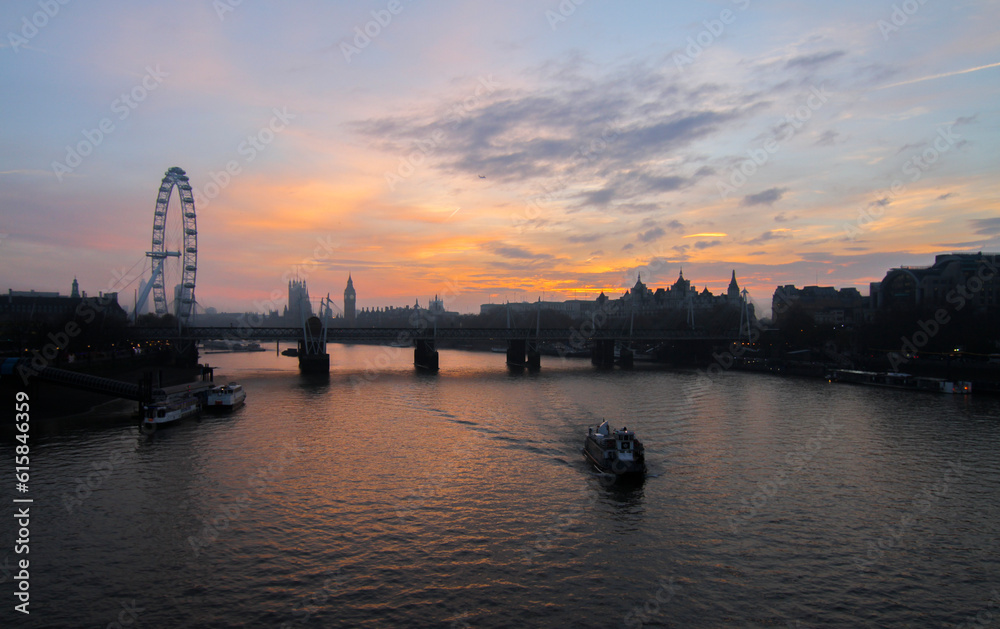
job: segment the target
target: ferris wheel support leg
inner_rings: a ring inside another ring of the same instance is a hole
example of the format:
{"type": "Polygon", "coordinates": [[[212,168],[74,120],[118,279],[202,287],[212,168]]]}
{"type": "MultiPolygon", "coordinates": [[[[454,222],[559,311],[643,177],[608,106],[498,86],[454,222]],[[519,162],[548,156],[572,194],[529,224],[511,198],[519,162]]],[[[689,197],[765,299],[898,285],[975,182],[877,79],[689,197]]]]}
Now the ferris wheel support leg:
{"type": "Polygon", "coordinates": [[[162,272],[163,265],[162,259],[155,263],[154,262],[150,279],[148,283],[143,287],[142,291],[137,298],[134,308],[133,317],[133,323],[137,322],[138,314],[139,310],[144,308],[152,287],[158,277],[162,272]]]}

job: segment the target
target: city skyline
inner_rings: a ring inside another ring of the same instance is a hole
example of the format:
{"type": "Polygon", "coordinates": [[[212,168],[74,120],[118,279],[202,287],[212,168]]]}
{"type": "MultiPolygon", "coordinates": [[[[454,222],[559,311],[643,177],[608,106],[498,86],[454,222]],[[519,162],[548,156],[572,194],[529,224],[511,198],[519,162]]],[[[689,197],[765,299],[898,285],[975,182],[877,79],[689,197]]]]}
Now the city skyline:
{"type": "Polygon", "coordinates": [[[0,171],[2,288],[63,292],[74,275],[89,292],[121,290],[125,306],[138,283],[134,265],[148,252],[157,184],[167,167],[181,166],[190,178],[199,216],[198,302],[223,311],[257,310],[296,277],[306,280],[317,295],[342,291],[348,274],[364,278],[360,308],[412,303],[413,297],[442,294],[450,311],[475,312],[485,302],[616,297],[641,277],[650,286],[669,286],[681,266],[698,286],[723,293],[732,269],[764,313],[775,287],[790,284],[866,288],[893,267],[930,265],[937,253],[1000,250],[996,145],[1000,47],[990,31],[1000,8],[988,3],[846,3],[824,7],[750,2],[642,3],[625,8],[595,1],[468,7],[459,3],[374,2],[356,6],[303,3],[294,10],[223,1],[186,5],[183,12],[149,3],[94,7],[60,5],[38,19],[38,2],[11,3],[2,19],[5,92],[0,171]]]}

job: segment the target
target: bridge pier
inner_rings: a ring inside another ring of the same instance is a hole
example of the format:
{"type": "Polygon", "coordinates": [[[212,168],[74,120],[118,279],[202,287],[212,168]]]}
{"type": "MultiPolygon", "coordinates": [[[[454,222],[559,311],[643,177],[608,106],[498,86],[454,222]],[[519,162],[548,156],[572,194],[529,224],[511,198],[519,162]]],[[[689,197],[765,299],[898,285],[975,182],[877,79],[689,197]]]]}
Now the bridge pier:
{"type": "Polygon", "coordinates": [[[330,358],[328,353],[314,354],[310,354],[306,353],[303,347],[304,344],[300,344],[298,355],[299,368],[301,373],[322,373],[329,374],[330,358]]]}
{"type": "Polygon", "coordinates": [[[526,345],[526,341],[522,339],[512,339],[507,341],[506,364],[510,367],[520,368],[525,366],[526,345]]]}
{"type": "Polygon", "coordinates": [[[593,365],[604,368],[609,368],[614,366],[614,351],[615,341],[612,339],[594,339],[593,343],[591,359],[593,365]]]}
{"type": "Polygon", "coordinates": [[[526,363],[530,371],[531,370],[536,371],[540,369],[540,357],[539,344],[537,340],[528,340],[526,343],[526,363]]]}
{"type": "Polygon", "coordinates": [[[619,357],[618,364],[623,369],[631,369],[634,365],[634,351],[628,347],[622,346],[619,357]]]}
{"type": "Polygon", "coordinates": [[[439,355],[435,348],[434,339],[415,339],[414,342],[415,347],[414,352],[414,365],[416,368],[430,371],[437,371],[439,368],[439,355]]]}
{"type": "Polygon", "coordinates": [[[326,351],[326,325],[317,317],[311,317],[303,324],[303,337],[299,340],[298,351],[298,360],[301,373],[309,373],[328,374],[330,365],[329,355],[326,351]]]}

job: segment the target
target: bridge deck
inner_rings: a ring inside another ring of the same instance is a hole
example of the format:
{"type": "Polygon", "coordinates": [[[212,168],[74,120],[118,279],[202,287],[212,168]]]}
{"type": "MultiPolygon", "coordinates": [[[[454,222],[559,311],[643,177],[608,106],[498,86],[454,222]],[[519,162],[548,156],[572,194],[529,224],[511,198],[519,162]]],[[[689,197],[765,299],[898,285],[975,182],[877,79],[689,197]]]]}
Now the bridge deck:
{"type": "MultiPolygon", "coordinates": [[[[584,331],[568,329],[500,328],[440,328],[436,329],[400,328],[328,328],[327,339],[330,343],[347,342],[395,341],[404,343],[416,339],[463,340],[493,340],[497,341],[527,339],[553,342],[572,340],[578,341],[624,339],[648,341],[688,340],[730,341],[739,338],[735,331],[728,334],[709,333],[701,331],[634,330],[631,334],[625,331],[608,329],[584,331]]],[[[189,327],[181,331],[171,328],[153,328],[135,327],[130,329],[128,335],[133,340],[172,340],[176,339],[193,340],[296,341],[303,338],[303,329],[299,327],[262,327],[189,327]]]]}

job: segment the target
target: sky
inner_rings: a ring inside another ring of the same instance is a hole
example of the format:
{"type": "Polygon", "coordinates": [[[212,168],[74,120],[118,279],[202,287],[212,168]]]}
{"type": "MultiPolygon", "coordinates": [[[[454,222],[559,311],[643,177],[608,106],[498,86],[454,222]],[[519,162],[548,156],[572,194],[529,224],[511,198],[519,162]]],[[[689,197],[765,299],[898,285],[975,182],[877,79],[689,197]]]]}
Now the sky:
{"type": "MultiPolygon", "coordinates": [[[[802,2],[747,0],[709,2],[565,0],[462,2],[444,0],[276,1],[255,0],[137,1],[7,0],[0,10],[0,144],[0,289],[68,292],[74,276],[88,292],[116,291],[129,309],[142,276],[148,277],[154,209],[160,180],[170,166],[185,169],[195,193],[198,259],[196,297],[201,307],[240,312],[283,308],[290,278],[304,279],[315,302],[328,292],[338,307],[350,273],[360,308],[408,305],[440,296],[449,310],[476,312],[485,303],[618,297],[638,279],[653,288],[672,285],[680,272],[697,288],[724,293],[733,271],[761,312],[768,311],[775,287],[788,284],[857,287],[863,294],[892,267],[930,265],[937,253],[1000,250],[1000,37],[1000,2],[972,0],[802,2]]],[[[180,249],[180,208],[175,189],[168,210],[168,233],[180,249]]]]}

